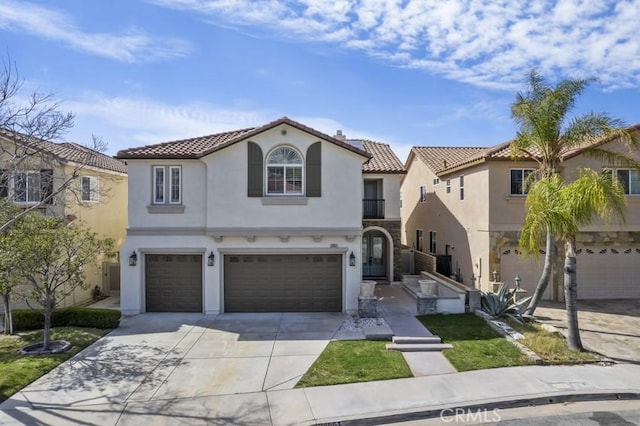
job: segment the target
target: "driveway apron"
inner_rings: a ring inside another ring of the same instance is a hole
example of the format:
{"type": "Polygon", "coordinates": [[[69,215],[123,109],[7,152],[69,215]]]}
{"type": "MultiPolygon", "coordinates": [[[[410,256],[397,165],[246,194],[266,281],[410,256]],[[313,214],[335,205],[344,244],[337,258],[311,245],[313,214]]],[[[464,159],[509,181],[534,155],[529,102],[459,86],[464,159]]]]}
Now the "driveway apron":
{"type": "Polygon", "coordinates": [[[222,403],[226,395],[245,394],[251,405],[268,407],[263,391],[291,389],[324,349],[344,321],[344,314],[308,313],[242,314],[224,314],[213,316],[198,314],[160,314],[148,313],[125,319],[119,328],[30,385],[0,405],[0,409],[24,415],[30,410],[44,410],[38,418],[47,417],[54,423],[64,417],[72,423],[75,414],[85,419],[87,411],[100,406],[96,419],[101,418],[104,424],[115,424],[125,404],[130,408],[153,412],[152,406],[171,406],[173,400],[191,399],[196,407],[198,398],[217,397],[206,404],[222,403]],[[60,410],[66,413],[61,418],[57,417],[60,410]]]}

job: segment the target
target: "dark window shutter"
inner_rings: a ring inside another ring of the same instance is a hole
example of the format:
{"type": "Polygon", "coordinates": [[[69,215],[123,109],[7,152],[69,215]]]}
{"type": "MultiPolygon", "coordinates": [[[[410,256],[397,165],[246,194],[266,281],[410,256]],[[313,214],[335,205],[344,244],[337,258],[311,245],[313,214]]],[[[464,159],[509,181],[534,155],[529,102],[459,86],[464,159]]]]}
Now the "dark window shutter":
{"type": "Polygon", "coordinates": [[[9,181],[9,172],[6,170],[2,169],[1,171],[0,169],[0,197],[5,199],[8,195],[9,181]]]}
{"type": "Polygon", "coordinates": [[[45,204],[52,204],[53,202],[52,198],[53,190],[53,170],[49,169],[41,169],[40,172],[41,196],[45,204]]]}
{"type": "Polygon", "coordinates": [[[306,197],[321,197],[321,142],[317,142],[308,147],[306,158],[306,197]]]}
{"type": "Polygon", "coordinates": [[[248,142],[248,197],[263,197],[263,155],[260,146],[252,142],[248,142]]]}

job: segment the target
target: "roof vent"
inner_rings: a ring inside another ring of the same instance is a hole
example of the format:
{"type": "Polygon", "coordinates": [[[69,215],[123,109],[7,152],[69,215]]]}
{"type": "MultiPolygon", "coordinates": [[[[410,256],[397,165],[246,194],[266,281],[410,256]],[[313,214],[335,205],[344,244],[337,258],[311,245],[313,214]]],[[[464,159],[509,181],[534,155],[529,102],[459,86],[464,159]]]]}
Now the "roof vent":
{"type": "Polygon", "coordinates": [[[346,140],[346,136],[343,134],[342,130],[337,130],[336,133],[335,138],[341,140],[341,141],[345,141],[346,140]]]}
{"type": "Polygon", "coordinates": [[[445,158],[443,161],[443,168],[446,169],[447,167],[447,162],[445,158]]]}

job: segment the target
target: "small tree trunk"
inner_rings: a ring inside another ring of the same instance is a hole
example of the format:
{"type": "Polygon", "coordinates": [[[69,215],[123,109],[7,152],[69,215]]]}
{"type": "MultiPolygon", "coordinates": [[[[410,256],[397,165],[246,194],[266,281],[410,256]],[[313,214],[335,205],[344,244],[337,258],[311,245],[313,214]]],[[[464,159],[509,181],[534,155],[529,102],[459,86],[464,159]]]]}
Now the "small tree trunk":
{"type": "Polygon", "coordinates": [[[52,313],[54,306],[51,299],[47,299],[44,305],[44,319],[43,342],[43,350],[49,350],[50,345],[51,323],[51,319],[52,313]]]}
{"type": "Polygon", "coordinates": [[[575,241],[575,237],[571,237],[566,240],[565,247],[564,280],[564,287],[566,308],[568,331],[568,345],[569,349],[582,351],[583,347],[581,341],[578,322],[577,295],[576,258],[575,241]]]}
{"type": "Polygon", "coordinates": [[[551,279],[553,262],[555,257],[555,251],[554,236],[547,230],[546,243],[546,249],[543,270],[533,295],[528,306],[525,311],[525,314],[529,315],[533,315],[551,279]]]}
{"type": "Polygon", "coordinates": [[[8,292],[3,295],[3,301],[5,317],[4,324],[4,333],[13,335],[13,331],[12,316],[10,306],[10,293],[8,292]]]}

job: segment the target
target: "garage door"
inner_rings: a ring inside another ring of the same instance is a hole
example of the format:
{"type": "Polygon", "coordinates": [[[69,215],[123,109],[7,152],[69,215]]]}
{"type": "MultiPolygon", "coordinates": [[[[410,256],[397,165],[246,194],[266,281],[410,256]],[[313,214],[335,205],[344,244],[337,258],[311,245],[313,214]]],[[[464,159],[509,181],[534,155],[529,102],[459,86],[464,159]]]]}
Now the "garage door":
{"type": "MultiPolygon", "coordinates": [[[[599,299],[640,298],[640,249],[628,247],[613,248],[601,247],[578,247],[577,261],[578,299],[599,299]]],[[[543,259],[541,255],[539,261],[519,258],[517,250],[511,249],[503,252],[501,256],[501,279],[513,286],[513,279],[517,274],[522,278],[521,286],[528,291],[528,295],[532,295],[542,270],[543,264],[543,259]]],[[[543,299],[551,299],[551,284],[545,292],[543,299]]]]}
{"type": "MultiPolygon", "coordinates": [[[[501,254],[501,263],[500,280],[508,284],[509,288],[515,287],[515,277],[519,276],[521,280],[520,286],[527,291],[527,296],[532,296],[534,292],[541,275],[544,264],[543,255],[537,258],[525,257],[520,257],[518,249],[506,249],[501,254]]],[[[552,283],[550,282],[542,297],[543,300],[550,300],[552,296],[552,283]]]]}
{"type": "Polygon", "coordinates": [[[145,271],[146,277],[145,284],[146,312],[202,312],[202,256],[198,255],[146,254],[145,259],[145,271]]]}
{"type": "Polygon", "coordinates": [[[578,250],[577,263],[578,299],[605,299],[628,298],[640,298],[640,249],[627,247],[614,248],[598,247],[583,247],[578,250]]]}
{"type": "Polygon", "coordinates": [[[338,312],[342,310],[342,255],[335,254],[308,255],[224,255],[224,276],[225,312],[338,312]]]}

